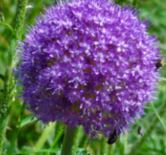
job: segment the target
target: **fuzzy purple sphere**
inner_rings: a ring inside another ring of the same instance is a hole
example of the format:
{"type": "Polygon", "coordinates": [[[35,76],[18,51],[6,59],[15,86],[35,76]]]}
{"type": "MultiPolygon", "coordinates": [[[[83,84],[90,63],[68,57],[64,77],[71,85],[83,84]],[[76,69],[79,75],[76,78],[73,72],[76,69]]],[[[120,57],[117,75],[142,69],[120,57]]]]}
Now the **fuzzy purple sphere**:
{"type": "Polygon", "coordinates": [[[23,86],[23,98],[25,102],[36,115],[40,119],[45,122],[54,121],[58,120],[66,123],[72,126],[82,125],[87,133],[92,135],[100,132],[107,136],[116,130],[119,133],[143,113],[144,105],[153,99],[159,74],[156,68],[156,62],[160,56],[154,37],[150,36],[147,31],[146,25],[137,16],[132,9],[127,8],[123,8],[106,0],[78,0],[52,7],[46,11],[45,15],[39,18],[36,24],[26,36],[21,48],[22,52],[21,61],[19,68],[20,79],[23,86]]]}

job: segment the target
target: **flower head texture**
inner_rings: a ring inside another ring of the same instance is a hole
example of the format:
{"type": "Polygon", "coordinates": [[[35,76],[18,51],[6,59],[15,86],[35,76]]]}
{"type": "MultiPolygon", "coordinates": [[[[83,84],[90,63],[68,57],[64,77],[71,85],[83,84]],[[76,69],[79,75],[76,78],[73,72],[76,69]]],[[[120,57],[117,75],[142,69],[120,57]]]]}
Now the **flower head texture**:
{"type": "Polygon", "coordinates": [[[29,106],[31,110],[38,118],[44,122],[55,121],[61,121],[71,126],[83,125],[86,133],[92,135],[98,133],[102,133],[107,136],[114,131],[121,132],[143,114],[145,104],[153,99],[155,92],[159,74],[156,68],[156,63],[160,56],[155,38],[148,34],[146,24],[140,20],[132,9],[126,7],[124,8],[111,3],[106,0],[82,0],[74,1],[54,6],[48,9],[44,15],[38,18],[36,25],[32,27],[21,46],[22,55],[21,56],[21,62],[18,68],[21,82],[23,86],[23,98],[25,103],[29,106]]]}

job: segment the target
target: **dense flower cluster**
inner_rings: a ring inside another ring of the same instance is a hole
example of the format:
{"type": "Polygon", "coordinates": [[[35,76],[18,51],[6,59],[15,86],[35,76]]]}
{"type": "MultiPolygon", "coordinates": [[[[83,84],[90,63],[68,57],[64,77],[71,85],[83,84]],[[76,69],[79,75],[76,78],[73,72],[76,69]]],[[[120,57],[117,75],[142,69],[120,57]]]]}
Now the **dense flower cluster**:
{"type": "Polygon", "coordinates": [[[134,11],[128,8],[123,8],[106,0],[78,0],[52,7],[46,11],[45,15],[39,18],[36,24],[26,36],[25,40],[22,44],[21,51],[22,49],[21,62],[19,68],[20,79],[23,86],[23,96],[25,103],[29,105],[30,109],[36,114],[38,118],[45,122],[60,120],[72,126],[82,125],[88,134],[94,134],[98,132],[108,135],[115,130],[120,132],[143,113],[144,104],[153,99],[158,78],[158,72],[156,69],[156,62],[159,57],[159,51],[156,47],[156,42],[154,38],[147,33],[146,23],[141,22],[134,11]]]}

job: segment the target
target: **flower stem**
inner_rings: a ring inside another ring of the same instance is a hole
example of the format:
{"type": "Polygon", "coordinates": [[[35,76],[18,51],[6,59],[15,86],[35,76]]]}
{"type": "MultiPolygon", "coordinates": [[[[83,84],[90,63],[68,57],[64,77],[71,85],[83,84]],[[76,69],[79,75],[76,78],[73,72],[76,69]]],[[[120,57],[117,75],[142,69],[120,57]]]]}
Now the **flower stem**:
{"type": "Polygon", "coordinates": [[[23,35],[23,31],[24,23],[26,12],[26,8],[28,1],[29,0],[18,0],[17,10],[16,15],[15,24],[16,38],[17,40],[21,39],[23,35]]]}
{"type": "Polygon", "coordinates": [[[67,126],[65,133],[64,140],[63,139],[63,144],[62,148],[61,155],[72,155],[73,150],[72,152],[72,150],[75,139],[76,132],[76,128],[74,128],[67,126]]]}
{"type": "Polygon", "coordinates": [[[4,77],[4,87],[2,91],[3,92],[3,96],[1,101],[0,102],[0,142],[0,155],[4,155],[5,154],[4,151],[5,145],[4,147],[5,142],[5,138],[6,130],[8,122],[9,116],[10,106],[11,104],[14,100],[13,92],[14,92],[15,85],[13,73],[14,61],[15,55],[15,51],[12,51],[16,49],[17,45],[17,40],[22,38],[24,22],[25,19],[26,7],[28,0],[18,0],[18,5],[16,15],[15,25],[14,28],[15,28],[16,40],[11,40],[10,45],[11,43],[11,45],[8,50],[6,69],[6,71],[4,77]]]}

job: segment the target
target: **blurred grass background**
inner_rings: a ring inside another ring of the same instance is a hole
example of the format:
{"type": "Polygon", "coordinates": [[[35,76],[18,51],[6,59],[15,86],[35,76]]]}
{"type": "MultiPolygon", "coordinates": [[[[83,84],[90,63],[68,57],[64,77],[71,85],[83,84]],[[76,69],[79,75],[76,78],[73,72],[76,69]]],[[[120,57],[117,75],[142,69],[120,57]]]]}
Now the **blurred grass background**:
{"type": "MultiPolygon", "coordinates": [[[[107,145],[107,139],[101,136],[97,139],[90,139],[84,134],[82,128],[78,129],[76,141],[74,146],[74,150],[77,155],[128,155],[126,154],[135,155],[166,155],[166,67],[164,66],[161,70],[161,79],[158,88],[158,92],[156,96],[156,100],[152,104],[148,104],[145,108],[145,115],[132,126],[129,131],[121,135],[121,136],[115,144],[111,145],[107,145]]],[[[44,124],[35,118],[32,113],[28,111],[26,107],[22,103],[19,94],[14,90],[13,95],[17,96],[10,102],[9,120],[7,129],[5,146],[6,150],[6,155],[57,155],[60,153],[64,132],[65,126],[59,122],[47,124],[44,124]]],[[[122,5],[128,5],[137,8],[141,18],[149,22],[149,33],[156,35],[159,40],[159,45],[165,61],[166,45],[166,0],[117,0],[116,2],[122,5]]],[[[15,30],[13,30],[16,20],[15,21],[16,16],[17,0],[0,0],[0,75],[5,75],[5,73],[8,68],[9,51],[15,52],[13,44],[16,38],[15,30]]],[[[46,7],[56,3],[56,0],[29,0],[27,7],[27,11],[25,23],[24,33],[34,24],[36,17],[42,13],[46,7]]],[[[4,98],[3,94],[4,82],[3,78],[0,78],[0,103],[4,98]]]]}

